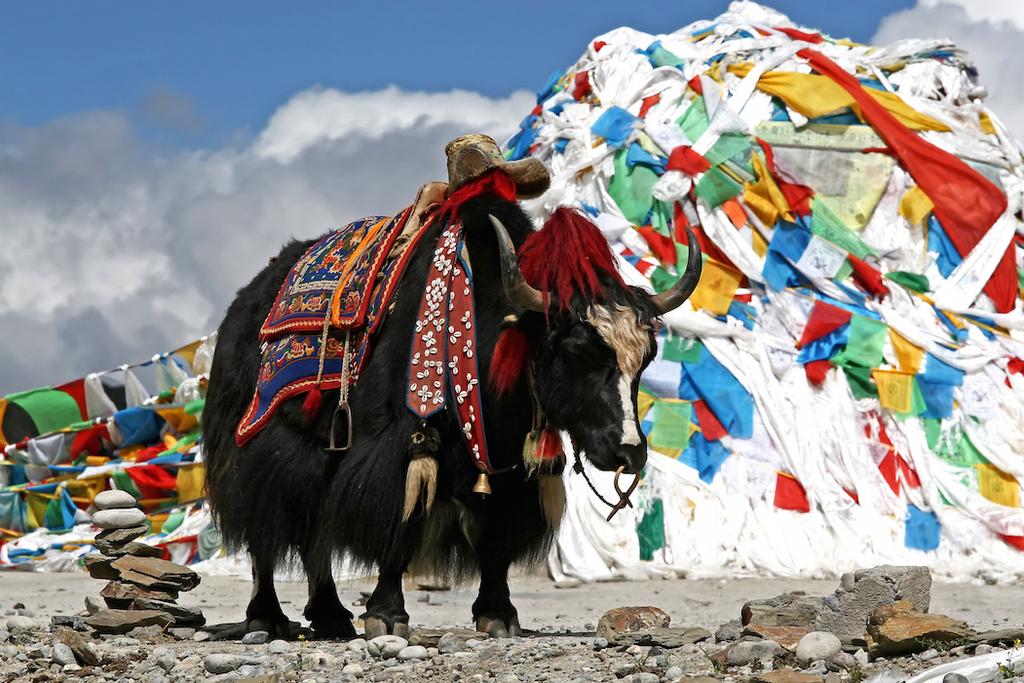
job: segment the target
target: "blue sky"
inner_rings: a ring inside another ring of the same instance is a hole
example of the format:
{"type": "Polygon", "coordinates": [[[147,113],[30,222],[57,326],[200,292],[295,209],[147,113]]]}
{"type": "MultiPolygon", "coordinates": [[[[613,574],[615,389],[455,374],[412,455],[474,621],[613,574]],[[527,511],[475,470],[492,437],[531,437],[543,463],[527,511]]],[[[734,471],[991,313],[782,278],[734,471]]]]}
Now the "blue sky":
{"type": "MultiPolygon", "coordinates": [[[[404,89],[434,91],[462,88],[501,97],[521,88],[536,89],[550,71],[572,64],[592,36],[624,24],[657,34],[724,11],[727,1],[595,0],[584,2],[524,1],[501,3],[462,0],[440,3],[380,1],[286,3],[251,0],[74,3],[36,0],[0,5],[0,119],[34,126],[68,113],[89,110],[121,110],[153,133],[171,127],[173,140],[194,144],[226,140],[241,132],[254,132],[291,95],[314,84],[355,92],[394,84],[404,89]]],[[[859,0],[855,2],[815,2],[784,0],[771,3],[798,23],[867,42],[883,16],[914,4],[908,0],[859,0]]]]}

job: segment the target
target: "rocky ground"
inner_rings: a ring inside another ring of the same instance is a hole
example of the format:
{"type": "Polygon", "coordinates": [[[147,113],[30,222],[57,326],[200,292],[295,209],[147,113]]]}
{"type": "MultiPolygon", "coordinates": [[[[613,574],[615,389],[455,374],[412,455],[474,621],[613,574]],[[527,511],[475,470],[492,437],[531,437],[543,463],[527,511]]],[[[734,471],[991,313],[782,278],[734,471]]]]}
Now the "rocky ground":
{"type": "MultiPolygon", "coordinates": [[[[776,683],[835,683],[867,681],[894,683],[941,664],[988,652],[999,652],[999,662],[986,677],[971,676],[970,683],[1013,677],[1016,639],[1024,637],[1024,587],[930,585],[928,574],[914,569],[844,576],[842,582],[761,580],[701,581],[679,580],[586,585],[560,589],[540,577],[520,577],[512,585],[525,629],[537,629],[521,638],[496,640],[466,630],[472,591],[423,590],[412,582],[406,587],[413,632],[408,642],[388,636],[369,642],[269,641],[261,634],[250,634],[245,642],[212,642],[190,627],[150,625],[121,634],[99,635],[84,621],[83,598],[97,594],[103,585],[83,575],[0,574],[0,649],[0,681],[134,681],[157,683],[201,680],[269,682],[276,681],[626,681],[650,683],[680,680],[691,683],[713,680],[776,683]],[[611,609],[644,604],[646,609],[611,609]]],[[[181,597],[181,605],[201,609],[211,623],[240,619],[248,594],[247,581],[207,576],[196,590],[181,597]]],[[[284,583],[279,590],[286,610],[296,615],[304,601],[304,585],[284,583]]],[[[358,615],[362,583],[343,586],[343,597],[358,615]]],[[[947,683],[966,683],[948,676],[947,683]]]]}

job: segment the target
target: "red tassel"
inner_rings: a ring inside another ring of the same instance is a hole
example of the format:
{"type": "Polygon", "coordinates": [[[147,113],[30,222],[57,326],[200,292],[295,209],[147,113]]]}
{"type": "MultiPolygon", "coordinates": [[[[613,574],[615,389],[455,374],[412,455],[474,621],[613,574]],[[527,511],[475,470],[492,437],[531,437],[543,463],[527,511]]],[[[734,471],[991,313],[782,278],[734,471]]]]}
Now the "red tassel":
{"type": "Polygon", "coordinates": [[[489,382],[499,395],[506,394],[516,386],[526,371],[530,361],[532,353],[528,339],[525,333],[515,325],[502,331],[495,346],[489,373],[489,382]]]}
{"type": "Polygon", "coordinates": [[[542,431],[539,441],[537,452],[537,458],[542,461],[550,460],[556,458],[561,457],[563,453],[562,439],[557,431],[549,426],[542,431]]]}
{"type": "Polygon", "coordinates": [[[316,419],[320,412],[322,404],[322,393],[318,387],[315,388],[308,392],[302,406],[304,418],[307,424],[311,424],[316,419]]]}

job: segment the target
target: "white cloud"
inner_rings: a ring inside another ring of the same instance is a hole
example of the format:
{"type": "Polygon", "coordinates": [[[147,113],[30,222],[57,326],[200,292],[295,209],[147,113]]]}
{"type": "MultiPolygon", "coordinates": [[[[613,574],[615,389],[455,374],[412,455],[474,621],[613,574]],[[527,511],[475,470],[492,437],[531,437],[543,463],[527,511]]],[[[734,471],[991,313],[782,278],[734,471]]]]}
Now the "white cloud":
{"type": "Polygon", "coordinates": [[[456,90],[445,93],[405,92],[393,85],[379,91],[350,93],[333,90],[311,89],[297,95],[275,113],[254,147],[257,156],[288,162],[315,145],[356,135],[374,139],[396,132],[445,124],[486,129],[504,129],[524,116],[533,105],[531,94],[522,90],[504,99],[495,100],[470,91],[456,90]]]}
{"type": "Polygon", "coordinates": [[[904,38],[950,38],[960,48],[966,51],[978,69],[981,83],[990,92],[985,104],[1017,135],[1024,135],[1024,94],[1019,85],[1022,75],[1020,52],[1024,39],[1024,4],[1016,0],[919,0],[916,7],[888,15],[881,22],[872,43],[883,45],[904,38]]]}
{"type": "Polygon", "coordinates": [[[60,382],[166,350],[214,329],[237,289],[246,283],[289,238],[311,238],[365,214],[396,212],[410,202],[420,183],[445,177],[443,147],[453,136],[479,131],[504,139],[533,105],[532,95],[522,92],[494,100],[466,91],[433,94],[406,92],[393,88],[357,94],[321,89],[300,92],[279,108],[252,144],[163,155],[140,139],[130,120],[116,112],[78,114],[37,127],[0,125],[0,348],[0,393],[60,382]]]}

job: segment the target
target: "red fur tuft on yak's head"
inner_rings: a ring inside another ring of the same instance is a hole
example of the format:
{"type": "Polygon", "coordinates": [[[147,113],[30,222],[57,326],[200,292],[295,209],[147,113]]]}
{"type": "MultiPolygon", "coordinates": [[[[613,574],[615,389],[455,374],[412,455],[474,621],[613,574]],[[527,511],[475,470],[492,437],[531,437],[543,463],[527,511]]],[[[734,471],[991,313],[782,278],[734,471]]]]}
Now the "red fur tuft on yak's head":
{"type": "Polygon", "coordinates": [[[606,240],[596,225],[576,210],[568,207],[558,207],[540,230],[529,235],[518,251],[519,264],[525,278],[531,285],[547,294],[554,294],[562,311],[568,309],[575,294],[589,300],[602,294],[601,276],[606,277],[620,285],[625,286],[616,267],[614,256],[606,240]]]}

